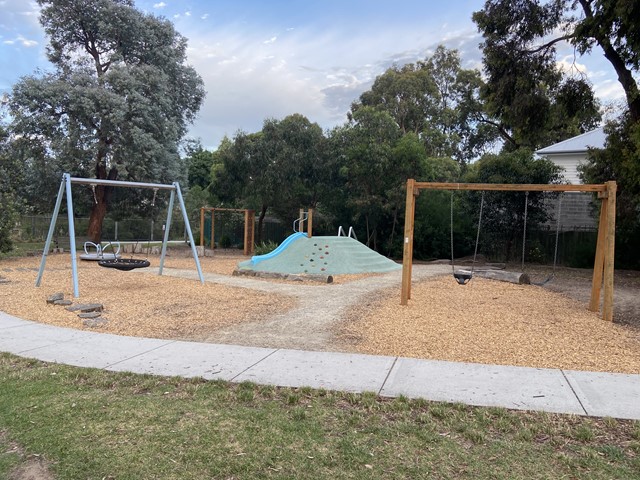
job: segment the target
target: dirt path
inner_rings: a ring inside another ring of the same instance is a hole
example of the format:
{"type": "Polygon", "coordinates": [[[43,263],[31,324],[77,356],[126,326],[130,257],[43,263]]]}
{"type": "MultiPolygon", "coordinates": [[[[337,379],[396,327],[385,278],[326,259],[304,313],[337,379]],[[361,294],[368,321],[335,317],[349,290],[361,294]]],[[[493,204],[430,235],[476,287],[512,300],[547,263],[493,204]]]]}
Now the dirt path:
{"type": "MultiPolygon", "coordinates": [[[[287,283],[273,283],[245,278],[211,274],[205,274],[205,281],[291,296],[298,300],[298,305],[287,312],[273,316],[267,319],[232,325],[222,328],[211,334],[195,339],[208,342],[277,348],[330,351],[344,351],[344,346],[335,338],[336,332],[335,326],[343,319],[347,310],[367,299],[374,297],[378,291],[396,287],[400,296],[401,271],[382,274],[339,285],[307,285],[287,283]]],[[[450,271],[450,267],[438,265],[436,266],[414,266],[414,280],[440,276],[450,271]]],[[[166,270],[164,274],[189,278],[197,278],[193,271],[183,270],[166,270]]]]}

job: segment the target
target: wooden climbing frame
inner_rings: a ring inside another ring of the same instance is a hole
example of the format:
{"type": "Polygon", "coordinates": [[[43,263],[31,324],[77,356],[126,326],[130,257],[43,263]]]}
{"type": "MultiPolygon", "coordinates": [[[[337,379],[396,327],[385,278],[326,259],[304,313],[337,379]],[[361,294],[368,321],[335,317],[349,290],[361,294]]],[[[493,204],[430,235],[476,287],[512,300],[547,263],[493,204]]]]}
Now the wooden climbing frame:
{"type": "Polygon", "coordinates": [[[599,312],[601,290],[604,285],[604,295],[602,303],[602,318],[607,321],[613,321],[613,300],[616,200],[617,185],[615,181],[609,181],[603,184],[577,185],[515,184],[445,183],[417,182],[413,179],[407,179],[403,259],[401,305],[407,305],[411,295],[411,286],[416,198],[421,190],[527,191],[584,192],[595,192],[601,201],[596,250],[593,273],[591,295],[589,306],[589,310],[599,312]]]}
{"type": "Polygon", "coordinates": [[[200,246],[204,247],[205,212],[211,212],[211,233],[210,248],[215,249],[214,237],[215,229],[215,212],[235,212],[244,213],[244,219],[245,223],[244,228],[244,245],[243,252],[245,256],[253,254],[254,250],[255,220],[255,211],[246,209],[237,209],[213,207],[201,207],[200,212],[200,246]]]}

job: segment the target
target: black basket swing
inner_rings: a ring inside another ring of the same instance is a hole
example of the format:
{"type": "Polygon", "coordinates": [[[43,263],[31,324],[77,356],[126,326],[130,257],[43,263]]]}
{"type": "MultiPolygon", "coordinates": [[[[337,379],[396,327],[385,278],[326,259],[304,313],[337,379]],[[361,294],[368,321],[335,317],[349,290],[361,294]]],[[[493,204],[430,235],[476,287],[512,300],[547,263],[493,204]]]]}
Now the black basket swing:
{"type": "Polygon", "coordinates": [[[119,258],[121,259],[107,260],[102,260],[98,262],[99,266],[107,268],[112,268],[123,271],[130,271],[134,269],[141,268],[145,268],[150,266],[150,262],[145,259],[125,259],[119,258]]]}

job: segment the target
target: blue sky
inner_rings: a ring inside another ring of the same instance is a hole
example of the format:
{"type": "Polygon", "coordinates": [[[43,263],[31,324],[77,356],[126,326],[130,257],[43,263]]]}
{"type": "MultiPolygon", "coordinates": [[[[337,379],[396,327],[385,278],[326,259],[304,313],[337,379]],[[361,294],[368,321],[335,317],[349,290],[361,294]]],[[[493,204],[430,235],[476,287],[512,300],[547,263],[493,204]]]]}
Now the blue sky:
{"type": "MultiPolygon", "coordinates": [[[[292,113],[301,113],[326,128],[344,123],[351,102],[370,87],[375,77],[391,66],[417,61],[430,55],[439,43],[460,50],[464,68],[481,68],[480,37],[471,19],[472,13],[480,9],[484,2],[479,0],[452,0],[445,2],[410,0],[399,2],[376,0],[270,0],[200,0],[184,1],[162,0],[138,0],[137,8],[172,20],[177,30],[189,40],[188,60],[204,79],[207,96],[198,118],[190,130],[190,136],[200,138],[206,147],[215,149],[224,135],[232,136],[238,129],[248,132],[259,131],[265,118],[281,118],[292,113]]],[[[32,0],[0,0],[0,94],[7,92],[21,76],[50,68],[45,56],[46,39],[38,21],[38,5],[32,0]]],[[[574,63],[573,52],[569,47],[560,61],[568,68],[578,69],[588,76],[600,98],[606,103],[615,101],[623,95],[612,70],[598,50],[574,63]]]]}

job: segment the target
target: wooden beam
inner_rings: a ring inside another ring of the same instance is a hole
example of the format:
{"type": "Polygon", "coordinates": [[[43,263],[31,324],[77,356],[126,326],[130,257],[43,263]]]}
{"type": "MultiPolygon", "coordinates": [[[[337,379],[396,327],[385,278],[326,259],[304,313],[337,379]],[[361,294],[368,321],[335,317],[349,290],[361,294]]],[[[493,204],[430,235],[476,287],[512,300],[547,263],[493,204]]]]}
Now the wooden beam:
{"type": "Polygon", "coordinates": [[[255,210],[249,210],[249,233],[250,231],[249,238],[249,255],[253,255],[255,248],[255,210]]]}
{"type": "Polygon", "coordinates": [[[204,248],[204,212],[205,210],[203,206],[200,210],[200,246],[204,248]]]}
{"type": "Polygon", "coordinates": [[[405,222],[403,244],[403,259],[402,278],[401,305],[407,305],[410,297],[410,293],[412,270],[411,272],[412,263],[413,241],[414,216],[415,208],[415,179],[408,179],[406,189],[405,222]]]}
{"type": "Polygon", "coordinates": [[[601,184],[580,185],[548,184],[497,184],[475,183],[454,183],[432,182],[415,182],[415,188],[419,190],[423,189],[438,190],[459,190],[512,191],[560,191],[583,192],[599,192],[607,190],[607,184],[601,184]]]}
{"type": "Polygon", "coordinates": [[[313,209],[309,208],[308,211],[307,230],[307,234],[308,238],[312,238],[313,217],[313,209]]]}
{"type": "Polygon", "coordinates": [[[607,223],[608,204],[606,195],[601,197],[601,202],[598,229],[597,241],[593,272],[591,294],[589,306],[589,310],[595,312],[599,312],[600,304],[601,288],[603,280],[605,250],[607,223]]]}
{"type": "Polygon", "coordinates": [[[245,224],[244,225],[244,244],[243,253],[245,256],[249,255],[250,250],[249,241],[249,219],[250,215],[248,210],[245,210],[244,215],[244,220],[245,224]]]}
{"type": "Polygon", "coordinates": [[[211,209],[211,230],[210,235],[211,233],[210,243],[210,247],[212,250],[215,249],[215,209],[211,209]]]}
{"type": "Polygon", "coordinates": [[[607,221],[605,249],[604,268],[604,282],[603,315],[604,320],[609,321],[613,321],[613,305],[614,271],[615,237],[616,213],[616,200],[617,186],[615,181],[606,182],[608,195],[607,204],[607,221]]]}

